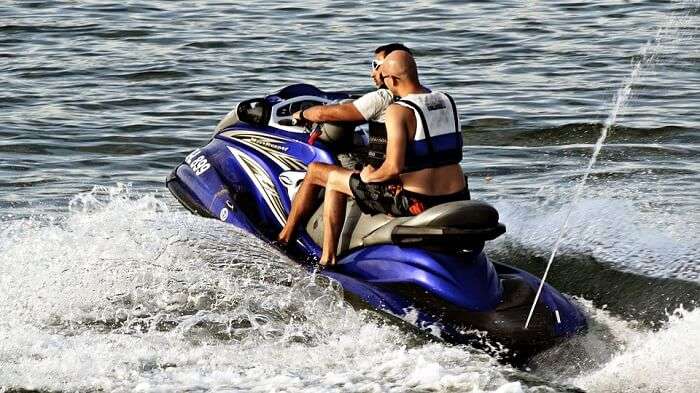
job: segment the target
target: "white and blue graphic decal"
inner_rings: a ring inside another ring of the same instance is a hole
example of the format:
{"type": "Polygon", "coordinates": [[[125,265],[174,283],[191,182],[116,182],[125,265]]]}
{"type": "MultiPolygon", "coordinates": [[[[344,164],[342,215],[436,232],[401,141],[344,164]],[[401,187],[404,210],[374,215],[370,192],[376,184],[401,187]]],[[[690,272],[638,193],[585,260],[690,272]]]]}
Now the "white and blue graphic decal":
{"type": "Polygon", "coordinates": [[[221,135],[228,137],[258,152],[275,163],[284,171],[306,171],[308,167],[301,161],[286,152],[290,149],[285,144],[289,141],[286,139],[258,132],[239,130],[223,132],[221,135]]]}
{"type": "Polygon", "coordinates": [[[239,162],[241,167],[246,173],[260,193],[275,217],[282,226],[286,223],[286,216],[280,196],[272,180],[268,175],[264,168],[259,165],[255,160],[249,157],[242,151],[228,145],[227,147],[236,160],[239,162]]]}

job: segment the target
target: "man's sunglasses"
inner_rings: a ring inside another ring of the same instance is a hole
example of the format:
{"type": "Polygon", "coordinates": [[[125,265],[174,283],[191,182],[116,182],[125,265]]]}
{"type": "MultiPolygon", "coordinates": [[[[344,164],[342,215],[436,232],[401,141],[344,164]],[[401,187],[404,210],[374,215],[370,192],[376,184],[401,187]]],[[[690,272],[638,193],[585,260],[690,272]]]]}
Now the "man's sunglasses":
{"type": "Polygon", "coordinates": [[[384,61],[382,60],[373,59],[371,64],[372,68],[372,70],[378,70],[378,68],[382,65],[384,61]]]}

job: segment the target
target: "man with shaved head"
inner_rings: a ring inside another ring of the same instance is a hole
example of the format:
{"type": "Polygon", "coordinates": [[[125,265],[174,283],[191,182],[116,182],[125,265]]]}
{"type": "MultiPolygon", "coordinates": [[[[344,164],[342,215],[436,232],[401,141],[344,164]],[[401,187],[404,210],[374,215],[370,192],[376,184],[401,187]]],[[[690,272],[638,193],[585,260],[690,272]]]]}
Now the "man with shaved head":
{"type": "Polygon", "coordinates": [[[327,188],[324,203],[324,237],[321,264],[335,264],[337,245],[345,214],[345,203],[339,203],[338,193],[353,196],[361,210],[369,215],[381,213],[396,216],[407,216],[416,215],[433,206],[451,201],[469,199],[469,194],[459,162],[462,158],[462,139],[458,115],[454,100],[445,93],[431,91],[420,84],[416,64],[412,55],[405,51],[394,51],[386,57],[380,71],[383,82],[394,95],[402,98],[386,108],[386,130],[370,130],[370,142],[367,163],[360,173],[328,164],[316,164],[315,172],[322,172],[325,176],[309,180],[327,188]]]}

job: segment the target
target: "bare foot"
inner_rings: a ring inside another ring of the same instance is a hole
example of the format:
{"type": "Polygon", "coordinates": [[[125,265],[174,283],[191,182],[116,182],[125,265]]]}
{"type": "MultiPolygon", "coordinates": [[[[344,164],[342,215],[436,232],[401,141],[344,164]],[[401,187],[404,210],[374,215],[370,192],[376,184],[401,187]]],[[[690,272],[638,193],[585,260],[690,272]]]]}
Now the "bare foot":
{"type": "Polygon", "coordinates": [[[291,234],[288,233],[284,230],[283,230],[278,234],[277,239],[278,242],[288,244],[291,238],[291,234]]]}

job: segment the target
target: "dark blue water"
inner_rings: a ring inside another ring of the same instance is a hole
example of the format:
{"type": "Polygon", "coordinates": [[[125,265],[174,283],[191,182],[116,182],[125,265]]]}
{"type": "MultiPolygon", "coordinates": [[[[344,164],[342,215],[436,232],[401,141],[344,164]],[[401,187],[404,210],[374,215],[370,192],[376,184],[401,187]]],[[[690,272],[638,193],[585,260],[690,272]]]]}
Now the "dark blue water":
{"type": "Polygon", "coordinates": [[[696,41],[697,1],[497,2],[420,1],[415,3],[320,1],[267,4],[208,1],[195,2],[5,1],[0,10],[0,316],[0,389],[143,391],[196,390],[247,391],[564,391],[579,388],[590,391],[697,391],[700,325],[694,302],[700,300],[700,52],[696,41]],[[165,177],[191,150],[205,143],[219,120],[237,101],[265,94],[291,83],[308,82],[327,90],[347,90],[357,93],[372,90],[368,67],[375,47],[396,40],[414,49],[423,84],[453,94],[461,114],[465,144],[463,168],[470,176],[472,195],[498,206],[509,233],[489,246],[492,258],[541,272],[603,124],[612,112],[619,113],[579,204],[573,209],[571,226],[550,278],[560,290],[579,297],[595,326],[586,337],[538,358],[529,372],[515,371],[474,350],[426,341],[372,313],[351,308],[335,285],[303,274],[265,244],[220,224],[188,216],[162,185],[165,177]],[[626,108],[613,105],[617,88],[629,82],[633,88],[626,108]],[[646,57],[639,77],[629,81],[635,62],[646,57]]]}

